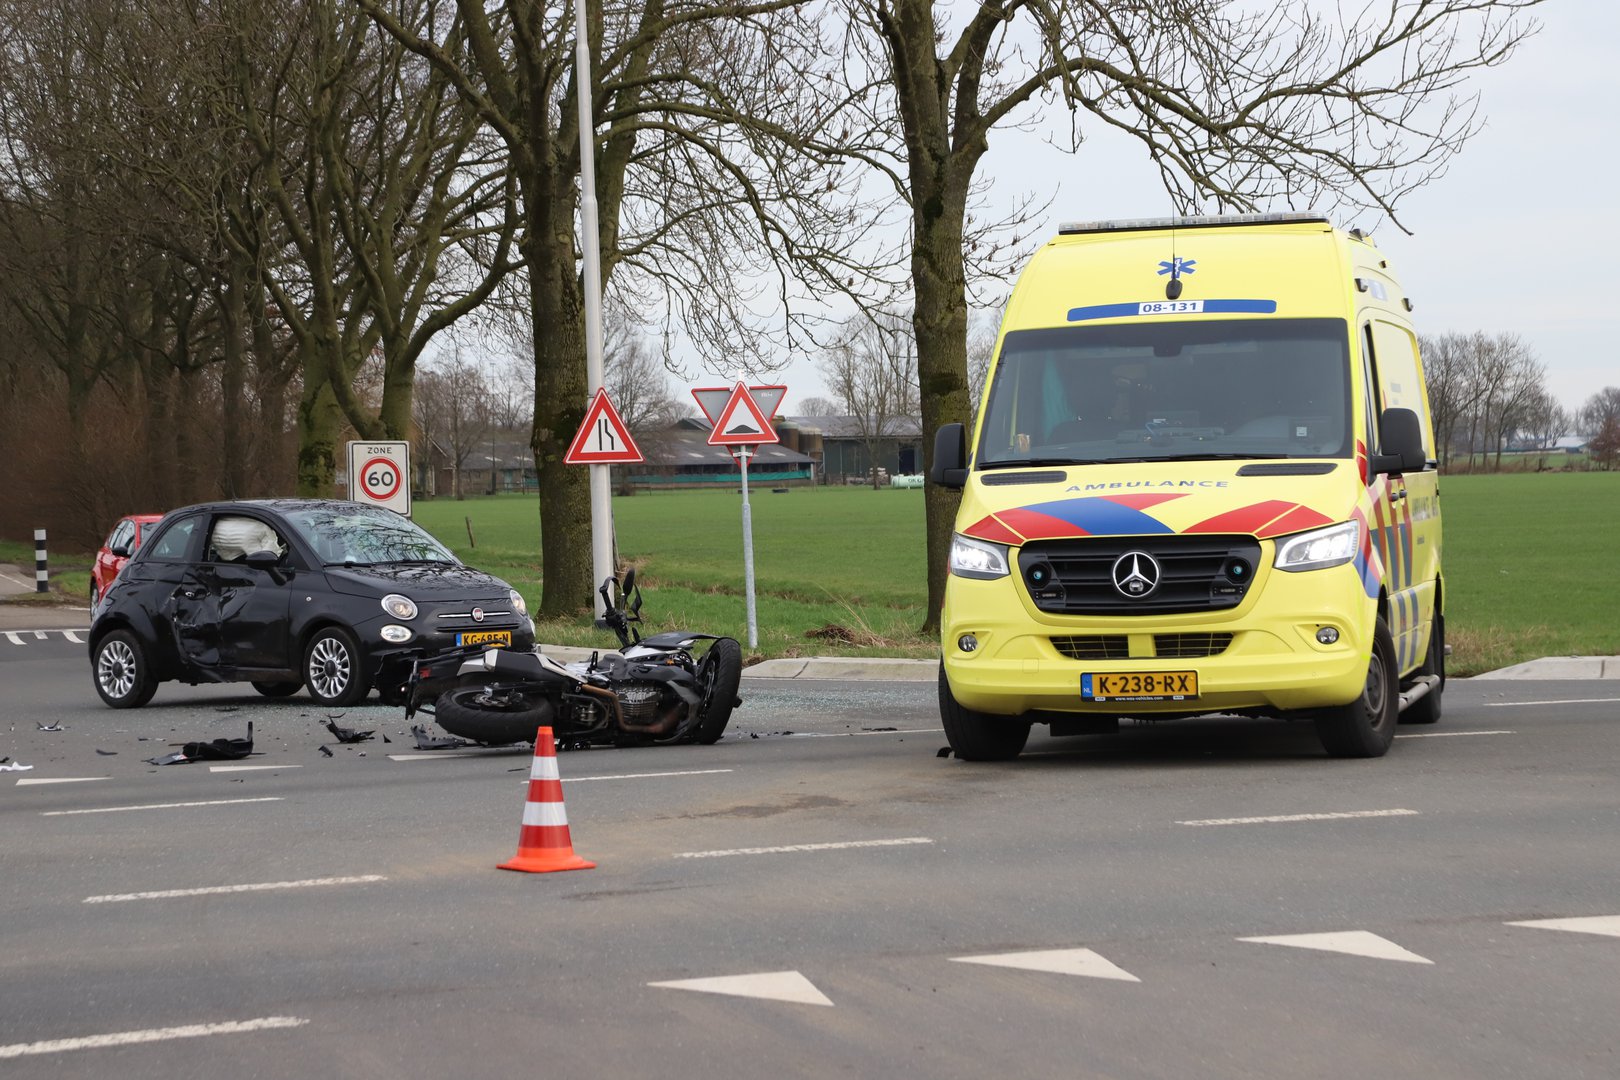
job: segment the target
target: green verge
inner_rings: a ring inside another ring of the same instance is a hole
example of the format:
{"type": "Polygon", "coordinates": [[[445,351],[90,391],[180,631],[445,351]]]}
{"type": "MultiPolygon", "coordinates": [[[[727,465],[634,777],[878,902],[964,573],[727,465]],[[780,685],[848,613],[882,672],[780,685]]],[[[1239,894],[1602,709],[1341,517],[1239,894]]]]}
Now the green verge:
{"type": "MultiPolygon", "coordinates": [[[[49,554],[48,563],[50,592],[44,594],[26,593],[11,598],[10,603],[41,606],[88,605],[93,556],[75,552],[49,554]]],[[[32,579],[35,565],[35,551],[32,541],[22,542],[0,539],[0,563],[14,564],[24,570],[26,579],[32,579]]]]}
{"type": "MultiPolygon", "coordinates": [[[[1451,674],[1465,676],[1544,656],[1620,655],[1620,472],[1443,476],[1441,482],[1451,674]]],[[[781,493],[752,489],[759,656],[850,655],[933,657],[938,643],[915,633],[923,618],[923,510],[920,490],[800,487],[781,493]]],[[[637,566],[645,587],[647,630],[690,628],[746,639],[740,495],[732,490],[653,493],[613,499],[620,557],[637,566]]],[[[499,496],[417,502],[413,516],[466,560],[512,581],[535,605],[541,592],[538,502],[534,496],[499,496]],[[468,541],[469,518],[477,546],[468,541]]],[[[75,553],[52,557],[52,596],[77,603],[88,594],[89,555],[75,553]]],[[[608,647],[612,639],[583,616],[540,625],[542,641],[608,647]]],[[[32,543],[0,540],[0,561],[32,568],[32,543]]]]}

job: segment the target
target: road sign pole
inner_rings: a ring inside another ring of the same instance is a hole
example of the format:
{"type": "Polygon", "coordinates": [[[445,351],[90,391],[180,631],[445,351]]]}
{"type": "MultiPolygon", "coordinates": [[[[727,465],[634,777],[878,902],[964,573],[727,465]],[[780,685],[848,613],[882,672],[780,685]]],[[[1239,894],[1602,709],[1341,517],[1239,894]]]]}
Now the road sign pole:
{"type": "MultiPolygon", "coordinates": [[[[594,152],[594,122],[592,114],[592,84],[585,0],[574,0],[576,31],[576,81],[580,138],[581,220],[583,259],[583,282],[588,382],[593,395],[603,387],[604,375],[598,209],[595,185],[594,152]]],[[[591,590],[596,618],[605,615],[604,602],[598,590],[601,582],[614,573],[612,541],[613,533],[609,464],[590,464],[589,469],[593,579],[591,590]]]]}
{"type": "Polygon", "coordinates": [[[755,580],[748,478],[749,460],[754,450],[753,446],[741,446],[739,454],[741,466],[743,543],[744,549],[747,638],[750,649],[758,647],[755,599],[755,580]]]}

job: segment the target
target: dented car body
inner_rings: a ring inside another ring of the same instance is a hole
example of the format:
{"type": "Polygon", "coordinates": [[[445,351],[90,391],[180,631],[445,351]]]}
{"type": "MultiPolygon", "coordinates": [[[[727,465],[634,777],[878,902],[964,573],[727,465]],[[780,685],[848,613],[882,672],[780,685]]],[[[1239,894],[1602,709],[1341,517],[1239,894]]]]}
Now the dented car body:
{"type": "Polygon", "coordinates": [[[463,564],[421,528],[393,511],[344,501],[286,499],[202,504],[173,511],[163,519],[107,592],[91,627],[89,650],[96,689],[111,707],[135,707],[149,701],[159,682],[249,682],[266,697],[286,696],[306,687],[317,702],[334,707],[356,704],[375,686],[385,701],[399,701],[414,659],[473,644],[532,649],[535,634],[522,597],[504,581],[463,564]]]}

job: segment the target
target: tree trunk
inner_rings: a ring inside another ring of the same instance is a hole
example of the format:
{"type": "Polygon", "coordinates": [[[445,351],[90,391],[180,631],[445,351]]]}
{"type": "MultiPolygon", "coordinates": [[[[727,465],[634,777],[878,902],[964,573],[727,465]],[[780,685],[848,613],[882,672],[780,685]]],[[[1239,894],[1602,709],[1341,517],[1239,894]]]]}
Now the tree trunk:
{"type": "Polygon", "coordinates": [[[328,498],[333,496],[336,460],[336,443],[340,427],[340,410],[324,374],[323,365],[318,363],[305,363],[305,381],[298,409],[297,495],[304,497],[328,498]]]}
{"type": "Polygon", "coordinates": [[[224,498],[242,498],[247,487],[245,452],[246,441],[244,400],[245,380],[244,330],[246,297],[245,292],[246,269],[240,256],[233,254],[228,260],[226,285],[219,299],[222,341],[222,362],[221,383],[223,419],[220,450],[222,462],[219,489],[224,498]]]}

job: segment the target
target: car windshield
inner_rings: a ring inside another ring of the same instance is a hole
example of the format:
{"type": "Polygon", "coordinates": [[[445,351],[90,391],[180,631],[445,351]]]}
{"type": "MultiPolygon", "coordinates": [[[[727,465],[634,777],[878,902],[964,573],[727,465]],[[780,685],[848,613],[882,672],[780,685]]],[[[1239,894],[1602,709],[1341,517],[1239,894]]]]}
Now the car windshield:
{"type": "Polygon", "coordinates": [[[434,538],[409,519],[384,508],[355,504],[351,506],[324,506],[288,512],[286,518],[326,565],[370,565],[382,563],[427,563],[458,564],[459,560],[434,538]]]}
{"type": "Polygon", "coordinates": [[[980,469],[1032,465],[1239,458],[1348,457],[1350,414],[1348,324],[1338,319],[1246,319],[1072,327],[1009,332],[993,379],[975,465],[980,469]]]}

